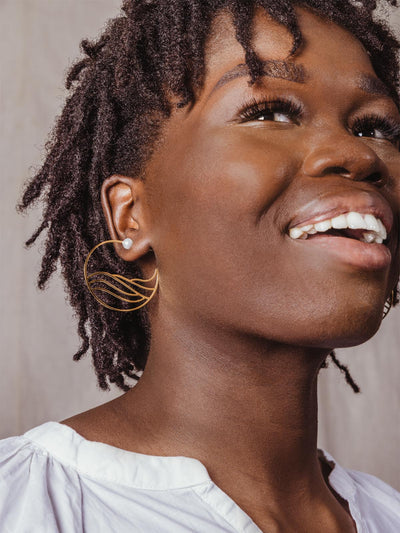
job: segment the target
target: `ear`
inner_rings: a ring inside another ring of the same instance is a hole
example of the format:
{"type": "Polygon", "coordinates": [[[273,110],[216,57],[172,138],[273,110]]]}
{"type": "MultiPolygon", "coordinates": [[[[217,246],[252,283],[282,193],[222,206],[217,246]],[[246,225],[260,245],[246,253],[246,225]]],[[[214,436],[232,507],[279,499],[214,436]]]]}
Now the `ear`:
{"type": "Polygon", "coordinates": [[[115,243],[115,248],[118,255],[123,259],[127,261],[136,261],[151,251],[151,245],[146,222],[144,197],[145,193],[144,182],[138,178],[134,178],[120,175],[114,175],[107,178],[103,183],[101,191],[101,202],[110,235],[112,239],[123,240],[128,237],[132,239],[133,243],[132,247],[128,250],[124,249],[121,244],[115,243]]]}

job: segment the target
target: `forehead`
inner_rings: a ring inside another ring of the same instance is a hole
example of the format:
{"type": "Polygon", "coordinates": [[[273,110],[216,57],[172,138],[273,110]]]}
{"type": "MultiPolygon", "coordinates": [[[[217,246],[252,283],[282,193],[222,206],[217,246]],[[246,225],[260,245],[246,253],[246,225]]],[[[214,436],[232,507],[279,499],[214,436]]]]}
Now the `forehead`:
{"type": "MultiPolygon", "coordinates": [[[[349,73],[356,72],[375,74],[367,53],[361,42],[348,31],[334,23],[321,17],[307,9],[296,7],[296,13],[300,29],[303,36],[303,45],[289,61],[301,63],[309,66],[310,73],[318,74],[322,68],[327,75],[331,72],[333,76],[337,76],[338,70],[349,73]]],[[[210,81],[221,76],[228,70],[241,63],[245,63],[245,53],[235,36],[235,30],[232,18],[228,11],[224,10],[218,13],[213,22],[212,29],[206,47],[205,59],[206,65],[206,78],[210,81]]],[[[252,35],[252,46],[262,60],[272,59],[279,60],[287,59],[293,43],[293,38],[289,30],[283,25],[273,20],[264,9],[258,7],[253,20],[252,35]]]]}

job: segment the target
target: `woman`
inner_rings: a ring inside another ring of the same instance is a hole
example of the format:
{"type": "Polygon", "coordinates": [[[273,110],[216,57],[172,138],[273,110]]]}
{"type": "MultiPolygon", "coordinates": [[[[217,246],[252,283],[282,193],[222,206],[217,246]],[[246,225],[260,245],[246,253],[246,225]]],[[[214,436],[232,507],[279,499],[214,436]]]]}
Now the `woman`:
{"type": "MultiPolygon", "coordinates": [[[[49,230],[39,283],[42,288],[60,260],[71,302],[78,315],[82,346],[75,360],[91,349],[100,387],[114,382],[126,393],[112,401],[59,423],[49,422],[1,443],[1,523],[3,531],[283,532],[391,532],[400,531],[400,495],[377,478],[340,467],[329,454],[317,450],[317,376],[333,348],[362,344],[378,330],[384,309],[398,302],[400,185],[400,122],[396,52],[400,45],[384,24],[372,21],[373,2],[351,2],[125,1],[123,15],[111,22],[97,43],[82,43],[87,56],[73,67],[66,82],[71,91],[43,166],[26,190],[20,206],[23,210],[42,194],[47,202],[42,223],[28,243],[33,243],[44,229],[49,230]],[[128,380],[141,377],[134,389],[128,380]]],[[[347,372],[349,384],[358,389],[347,372]]]]}

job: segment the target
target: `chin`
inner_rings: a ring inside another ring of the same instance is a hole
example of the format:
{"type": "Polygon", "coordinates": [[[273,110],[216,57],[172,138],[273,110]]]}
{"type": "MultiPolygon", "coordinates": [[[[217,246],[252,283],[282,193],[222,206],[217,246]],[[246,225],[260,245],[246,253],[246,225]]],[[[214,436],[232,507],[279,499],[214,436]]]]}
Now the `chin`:
{"type": "Polygon", "coordinates": [[[348,320],[342,322],[342,327],[332,335],[332,339],[327,344],[336,348],[342,348],[355,346],[363,344],[374,336],[379,329],[382,321],[382,311],[378,308],[374,307],[373,309],[356,310],[351,315],[348,320]]]}
{"type": "MultiPolygon", "coordinates": [[[[382,310],[375,303],[374,305],[355,307],[350,309],[337,306],[333,312],[332,307],[322,319],[321,312],[317,321],[314,317],[300,321],[296,321],[294,316],[292,320],[288,317],[288,322],[294,325],[291,329],[288,336],[286,331],[284,336],[280,335],[280,341],[286,344],[296,345],[305,347],[327,349],[342,348],[356,346],[364,343],[374,336],[379,329],[382,321],[382,310]]],[[[265,331],[264,337],[271,338],[265,331]]]]}

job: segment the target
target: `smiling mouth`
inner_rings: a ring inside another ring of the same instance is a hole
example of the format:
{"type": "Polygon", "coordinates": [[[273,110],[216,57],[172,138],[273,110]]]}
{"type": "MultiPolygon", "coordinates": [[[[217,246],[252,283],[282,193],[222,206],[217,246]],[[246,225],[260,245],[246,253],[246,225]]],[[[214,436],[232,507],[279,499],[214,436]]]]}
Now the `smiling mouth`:
{"type": "Polygon", "coordinates": [[[364,228],[358,229],[345,228],[340,230],[332,228],[323,232],[317,232],[309,234],[304,234],[297,238],[291,240],[295,243],[304,243],[304,250],[308,253],[317,248],[322,253],[326,253],[330,255],[333,260],[337,260],[358,270],[373,271],[386,269],[390,267],[392,260],[392,256],[390,250],[382,240],[382,237],[372,237],[374,240],[367,241],[369,235],[364,228]]]}
{"type": "Polygon", "coordinates": [[[307,224],[290,228],[289,235],[292,239],[299,239],[306,240],[315,238],[322,234],[328,236],[334,236],[344,238],[348,238],[371,244],[375,243],[379,244],[386,243],[387,235],[387,231],[382,221],[377,217],[372,214],[362,214],[354,211],[341,214],[333,218],[327,219],[314,223],[307,224]]]}

